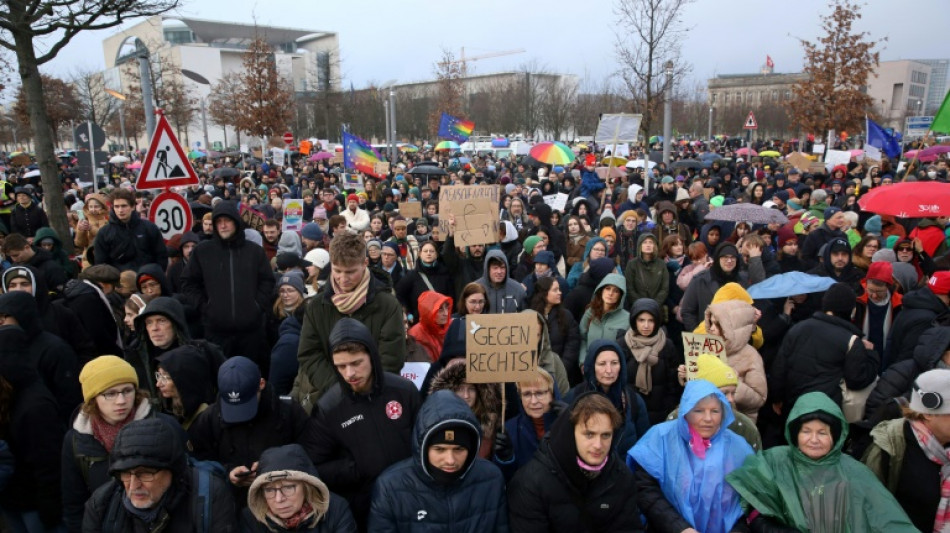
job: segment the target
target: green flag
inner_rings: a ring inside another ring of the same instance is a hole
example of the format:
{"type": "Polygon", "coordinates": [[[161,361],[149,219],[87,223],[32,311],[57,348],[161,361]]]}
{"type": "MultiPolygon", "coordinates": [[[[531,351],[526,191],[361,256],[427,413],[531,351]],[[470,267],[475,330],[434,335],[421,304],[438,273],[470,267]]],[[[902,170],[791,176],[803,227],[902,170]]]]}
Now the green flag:
{"type": "Polygon", "coordinates": [[[950,93],[949,91],[935,116],[931,127],[931,131],[937,133],[950,133],[950,93]]]}

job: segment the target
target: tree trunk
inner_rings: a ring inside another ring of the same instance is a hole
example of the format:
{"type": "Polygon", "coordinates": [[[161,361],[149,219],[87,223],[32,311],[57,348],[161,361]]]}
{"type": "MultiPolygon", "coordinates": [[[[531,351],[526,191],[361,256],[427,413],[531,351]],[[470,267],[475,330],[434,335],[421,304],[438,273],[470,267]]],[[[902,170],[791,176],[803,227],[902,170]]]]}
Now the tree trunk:
{"type": "MultiPolygon", "coordinates": [[[[11,32],[14,38],[19,72],[27,104],[33,136],[36,159],[41,173],[41,181],[48,219],[62,242],[64,250],[69,254],[73,254],[73,243],[67,218],[62,187],[58,174],[58,168],[51,128],[46,110],[46,103],[32,39],[29,28],[15,27],[11,32]]],[[[6,4],[11,11],[22,9],[17,7],[18,2],[11,2],[6,4]]],[[[14,16],[13,20],[22,20],[22,17],[14,16]]]]}

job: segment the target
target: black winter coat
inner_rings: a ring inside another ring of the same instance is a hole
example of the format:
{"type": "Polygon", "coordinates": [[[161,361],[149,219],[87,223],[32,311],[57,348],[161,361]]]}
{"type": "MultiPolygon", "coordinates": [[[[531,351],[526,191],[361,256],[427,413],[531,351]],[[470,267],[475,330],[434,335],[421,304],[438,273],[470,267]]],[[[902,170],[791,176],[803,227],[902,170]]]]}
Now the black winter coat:
{"type": "Polygon", "coordinates": [[[356,394],[339,373],[335,371],[337,380],[320,399],[310,416],[316,420],[317,430],[316,453],[312,458],[322,479],[332,491],[344,496],[349,502],[355,518],[360,522],[368,515],[373,482],[387,467],[411,455],[411,440],[413,425],[421,403],[420,394],[413,383],[397,375],[384,372],[379,354],[372,339],[364,337],[364,330],[337,328],[331,344],[352,340],[370,348],[370,359],[373,369],[372,391],[367,394],[356,394]]]}
{"type": "Polygon", "coordinates": [[[32,366],[28,364],[27,349],[27,338],[22,329],[15,326],[0,327],[0,374],[14,387],[8,422],[0,426],[0,438],[7,441],[15,460],[14,473],[0,494],[0,504],[4,509],[17,512],[36,511],[44,526],[51,529],[61,521],[60,449],[63,436],[63,425],[59,416],[57,400],[41,381],[32,366]]]}
{"type": "Polygon", "coordinates": [[[895,398],[908,395],[917,377],[922,373],[936,368],[944,353],[950,346],[950,326],[935,326],[924,332],[915,350],[912,358],[901,361],[888,367],[867,399],[866,404],[865,419],[871,418],[882,405],[895,398]]]}
{"type": "Polygon", "coordinates": [[[592,301],[595,290],[598,283],[590,276],[589,272],[585,272],[581,276],[575,288],[570,291],[563,300],[562,306],[570,312],[575,320],[578,324],[583,317],[587,307],[592,301]]]}
{"type": "Polygon", "coordinates": [[[114,211],[110,211],[109,222],[99,230],[96,236],[94,246],[94,255],[96,264],[109,264],[121,270],[136,270],[147,263],[156,263],[163,269],[167,268],[167,249],[161,234],[155,224],[147,220],[142,220],[137,212],[133,211],[130,220],[126,223],[121,222],[116,216],[114,211]]]}
{"type": "MultiPolygon", "coordinates": [[[[569,311],[562,306],[555,306],[546,318],[548,329],[551,350],[560,356],[568,375],[571,386],[575,385],[581,381],[579,357],[581,338],[578,324],[569,311]],[[565,325],[563,332],[561,326],[561,319],[565,325]],[[562,315],[559,321],[558,315],[562,315]]],[[[561,287],[566,287],[566,284],[561,287]]]]}
{"type": "Polygon", "coordinates": [[[508,499],[511,531],[520,533],[549,532],[643,532],[637,505],[637,489],[634,476],[615,452],[611,454],[604,468],[595,479],[587,479],[578,467],[573,426],[570,422],[569,410],[565,410],[542,441],[538,451],[530,462],[519,470],[509,484],[508,499]]]}
{"type": "Polygon", "coordinates": [[[437,482],[430,473],[433,468],[426,460],[427,451],[433,438],[441,435],[440,427],[450,424],[457,428],[455,433],[468,432],[474,444],[480,440],[479,423],[466,404],[450,391],[443,390],[432,394],[420,410],[413,433],[413,456],[394,464],[379,476],[374,489],[368,530],[374,533],[394,533],[401,532],[504,533],[508,532],[508,515],[506,503],[504,478],[498,468],[490,462],[477,456],[474,450],[469,450],[470,455],[460,469],[461,478],[448,482],[437,482]],[[420,518],[418,510],[425,510],[426,514],[420,518]]]}
{"type": "Polygon", "coordinates": [[[20,234],[27,238],[34,237],[40,228],[49,226],[48,218],[46,214],[40,206],[36,202],[32,202],[28,208],[24,209],[21,205],[17,204],[14,207],[11,216],[11,225],[10,232],[20,234]]]}
{"type": "Polygon", "coordinates": [[[53,256],[49,251],[39,248],[34,248],[34,256],[23,266],[28,266],[34,269],[38,273],[38,277],[42,279],[48,289],[57,294],[62,292],[68,280],[68,276],[62,266],[53,256]]]}
{"type": "Polygon", "coordinates": [[[801,395],[819,390],[827,395],[840,406],[842,401],[841,380],[852,390],[862,389],[872,384],[877,376],[880,360],[877,351],[866,349],[862,341],[863,332],[848,321],[822,313],[815,313],[812,317],[793,326],[785,336],[772,370],[768,387],[770,395],[777,401],[783,402],[783,410],[786,415],[801,395]]]}
{"type": "Polygon", "coordinates": [[[417,258],[415,269],[405,273],[395,288],[397,298],[403,306],[410,310],[417,323],[420,319],[417,300],[424,291],[434,290],[454,300],[456,296],[452,273],[446,265],[439,259],[433,267],[422,266],[422,260],[417,258]],[[432,287],[432,290],[422,277],[424,273],[432,287]]]}
{"type": "MultiPolygon", "coordinates": [[[[671,340],[667,339],[659,354],[657,363],[651,368],[652,382],[651,392],[647,394],[637,391],[643,399],[647,407],[650,426],[665,422],[669,413],[676,409],[683,390],[678,381],[678,366],[685,363],[684,355],[676,350],[671,340]]],[[[627,330],[619,331],[615,342],[622,348],[623,356],[626,360],[628,383],[631,389],[636,391],[636,375],[639,368],[639,364],[634,357],[625,339],[627,330]]]]}
{"type": "Polygon", "coordinates": [[[95,347],[96,355],[122,355],[122,350],[120,343],[120,332],[119,327],[110,305],[97,287],[92,286],[92,282],[81,280],[71,280],[67,283],[64,293],[63,305],[69,308],[78,318],[95,347]]]}
{"type": "Polygon", "coordinates": [[[911,359],[922,335],[926,330],[933,326],[935,320],[946,317],[950,311],[927,286],[905,293],[902,302],[902,309],[892,324],[885,348],[885,363],[888,367],[898,362],[911,359]]]}
{"type": "Polygon", "coordinates": [[[201,309],[206,332],[244,332],[263,327],[265,313],[272,303],[276,281],[269,262],[263,248],[245,240],[241,220],[233,203],[226,201],[218,204],[214,211],[215,217],[227,216],[235,220],[237,228],[235,234],[227,241],[223,240],[215,230],[214,238],[200,243],[195,248],[183,274],[182,291],[193,305],[201,309]]]}

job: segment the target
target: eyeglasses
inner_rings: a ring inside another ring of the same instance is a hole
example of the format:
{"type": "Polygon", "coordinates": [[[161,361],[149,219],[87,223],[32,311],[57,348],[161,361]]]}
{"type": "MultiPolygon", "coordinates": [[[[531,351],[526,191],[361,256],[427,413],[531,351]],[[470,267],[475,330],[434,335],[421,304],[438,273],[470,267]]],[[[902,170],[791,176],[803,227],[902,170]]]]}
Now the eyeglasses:
{"type": "Polygon", "coordinates": [[[167,374],[165,374],[161,372],[155,372],[154,375],[155,379],[157,383],[162,383],[171,382],[172,380],[171,376],[167,374]]]}
{"type": "Polygon", "coordinates": [[[527,400],[540,400],[544,398],[552,392],[549,389],[544,391],[537,391],[533,392],[529,391],[522,392],[521,395],[522,399],[527,400]]]}
{"type": "Polygon", "coordinates": [[[135,387],[129,387],[118,391],[111,391],[105,392],[100,395],[101,396],[108,401],[115,401],[120,394],[124,397],[128,397],[132,396],[135,392],[135,387]]]}
{"type": "Polygon", "coordinates": [[[280,486],[266,487],[263,489],[264,495],[266,499],[275,499],[278,491],[286,498],[292,497],[296,492],[297,488],[297,484],[285,484],[280,486]]]}
{"type": "Polygon", "coordinates": [[[483,299],[469,299],[471,300],[466,300],[466,304],[472,306],[481,307],[485,305],[486,301],[483,299]]]}
{"type": "Polygon", "coordinates": [[[119,473],[120,480],[125,483],[130,482],[132,477],[133,476],[140,481],[145,482],[149,482],[153,481],[160,470],[146,469],[142,469],[135,471],[124,471],[119,473]]]}

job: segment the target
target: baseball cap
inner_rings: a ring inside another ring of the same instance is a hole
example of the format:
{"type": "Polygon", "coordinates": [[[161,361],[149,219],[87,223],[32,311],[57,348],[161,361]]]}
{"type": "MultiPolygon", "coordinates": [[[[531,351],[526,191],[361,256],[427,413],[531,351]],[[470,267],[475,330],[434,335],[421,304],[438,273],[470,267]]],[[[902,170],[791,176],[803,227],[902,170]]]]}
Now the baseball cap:
{"type": "Polygon", "coordinates": [[[950,294],[950,271],[936,271],[929,279],[927,284],[933,293],[939,295],[946,295],[950,294]]]}
{"type": "Polygon", "coordinates": [[[221,416],[225,423],[233,424],[248,422],[256,416],[258,407],[258,393],[260,386],[261,375],[258,366],[248,358],[241,356],[235,356],[223,363],[218,372],[218,382],[221,416]]]}

